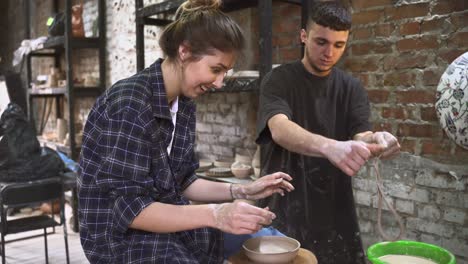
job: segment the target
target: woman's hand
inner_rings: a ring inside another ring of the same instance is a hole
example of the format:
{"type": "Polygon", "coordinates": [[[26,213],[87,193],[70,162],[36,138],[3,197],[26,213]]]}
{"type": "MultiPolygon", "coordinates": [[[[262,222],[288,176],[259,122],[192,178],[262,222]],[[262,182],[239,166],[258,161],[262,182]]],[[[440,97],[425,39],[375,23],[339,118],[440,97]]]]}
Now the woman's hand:
{"type": "Polygon", "coordinates": [[[225,232],[235,234],[250,234],[258,232],[264,225],[270,225],[273,219],[276,218],[275,214],[269,211],[268,207],[264,209],[251,205],[243,201],[238,200],[231,203],[215,204],[210,204],[213,214],[213,227],[217,228],[225,232]]]}
{"type": "Polygon", "coordinates": [[[275,193],[278,193],[283,196],[285,191],[289,192],[294,190],[293,184],[289,183],[292,179],[290,175],[281,172],[277,172],[272,174],[264,176],[258,179],[251,183],[245,184],[235,184],[231,185],[231,192],[234,199],[241,199],[256,200],[268,197],[275,193]]]}

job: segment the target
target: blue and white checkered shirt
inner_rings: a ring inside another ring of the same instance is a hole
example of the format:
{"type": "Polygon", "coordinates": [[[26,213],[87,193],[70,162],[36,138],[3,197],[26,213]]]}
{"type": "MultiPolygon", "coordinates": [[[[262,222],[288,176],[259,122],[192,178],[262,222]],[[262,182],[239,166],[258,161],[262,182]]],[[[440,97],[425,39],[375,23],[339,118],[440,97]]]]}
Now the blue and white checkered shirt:
{"type": "Polygon", "coordinates": [[[90,113],[84,130],[78,184],[80,236],[84,251],[90,263],[222,263],[223,240],[222,233],[217,229],[204,228],[174,233],[153,233],[128,228],[132,221],[144,208],[154,202],[178,205],[190,204],[181,192],[197,179],[194,172],[198,165],[194,157],[195,123],[195,103],[184,96],[179,97],[179,106],[171,154],[168,156],[167,149],[174,129],[168,104],[161,69],[162,60],[160,58],[151,66],[131,77],[117,82],[99,98],[90,113]]]}

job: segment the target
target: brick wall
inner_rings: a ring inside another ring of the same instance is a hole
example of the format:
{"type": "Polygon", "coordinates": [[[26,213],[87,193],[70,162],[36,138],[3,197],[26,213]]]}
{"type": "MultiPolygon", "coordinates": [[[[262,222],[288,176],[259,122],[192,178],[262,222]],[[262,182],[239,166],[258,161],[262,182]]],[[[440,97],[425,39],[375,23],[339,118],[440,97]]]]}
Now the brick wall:
{"type": "MultiPolygon", "coordinates": [[[[387,130],[398,136],[405,153],[393,161],[384,162],[381,171],[383,175],[383,184],[387,194],[401,216],[407,231],[405,238],[436,244],[448,249],[457,256],[457,263],[468,263],[468,255],[466,251],[468,247],[468,209],[466,189],[468,181],[468,151],[459,147],[448,138],[440,127],[436,115],[434,106],[436,89],[441,75],[452,61],[467,50],[468,10],[466,1],[449,0],[445,1],[403,1],[383,0],[375,1],[353,0],[352,4],[353,10],[353,28],[346,56],[342,61],[343,67],[351,72],[362,81],[368,90],[372,109],[372,122],[376,130],[387,130]]],[[[368,175],[369,166],[354,179],[354,189],[363,240],[366,247],[381,240],[377,230],[377,199],[375,175],[368,175]]],[[[387,208],[383,213],[383,229],[393,236],[398,235],[398,226],[387,208]]]]}
{"type": "Polygon", "coordinates": [[[196,150],[200,153],[200,157],[214,160],[221,157],[234,157],[235,153],[249,154],[253,155],[256,149],[254,141],[255,131],[256,114],[258,106],[258,97],[255,93],[249,92],[243,92],[241,93],[215,93],[202,96],[196,100],[197,104],[197,146],[196,150]]]}
{"type": "Polygon", "coordinates": [[[353,12],[353,30],[344,62],[344,67],[354,73],[365,85],[368,90],[372,108],[372,121],[376,130],[388,130],[399,137],[404,151],[446,163],[463,164],[468,161],[468,151],[458,146],[449,139],[440,127],[434,108],[436,88],[440,77],[448,65],[457,57],[468,49],[468,7],[466,1],[461,0],[417,1],[396,1],[390,0],[370,1],[358,0],[352,2],[353,12]]]}
{"type": "MultiPolygon", "coordinates": [[[[380,166],[381,182],[386,196],[401,217],[406,233],[402,238],[440,245],[456,255],[458,263],[468,263],[468,217],[468,196],[467,192],[468,178],[468,168],[464,165],[446,165],[420,156],[416,156],[405,152],[396,159],[382,162],[380,166]]],[[[382,241],[377,226],[377,214],[378,202],[376,173],[369,164],[353,179],[353,185],[361,234],[365,248],[374,243],[382,241]]],[[[384,204],[382,214],[382,227],[385,233],[395,238],[400,230],[394,215],[389,210],[384,204]]]]}

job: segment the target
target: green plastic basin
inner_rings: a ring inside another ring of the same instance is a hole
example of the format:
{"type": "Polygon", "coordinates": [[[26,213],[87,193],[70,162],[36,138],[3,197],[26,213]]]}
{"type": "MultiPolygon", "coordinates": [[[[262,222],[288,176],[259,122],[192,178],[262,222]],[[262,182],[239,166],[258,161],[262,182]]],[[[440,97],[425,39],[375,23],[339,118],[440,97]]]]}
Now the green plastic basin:
{"type": "Polygon", "coordinates": [[[439,264],[456,264],[456,260],[453,254],[445,249],[435,245],[421,242],[400,240],[401,241],[389,242],[383,242],[377,243],[369,247],[367,251],[367,256],[370,261],[374,264],[386,264],[386,262],[379,259],[378,258],[382,256],[391,254],[400,255],[409,255],[413,256],[422,257],[433,261],[439,264]]]}

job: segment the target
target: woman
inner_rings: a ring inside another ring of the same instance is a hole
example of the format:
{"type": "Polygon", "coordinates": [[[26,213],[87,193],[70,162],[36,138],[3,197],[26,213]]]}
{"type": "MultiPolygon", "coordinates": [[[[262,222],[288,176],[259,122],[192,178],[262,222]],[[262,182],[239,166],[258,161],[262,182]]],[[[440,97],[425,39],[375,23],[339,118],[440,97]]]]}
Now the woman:
{"type": "Polygon", "coordinates": [[[195,123],[195,105],[192,100],[213,88],[221,88],[224,76],[233,65],[244,45],[244,38],[238,25],[219,10],[220,1],[192,1],[185,2],[177,12],[177,19],[165,29],[161,36],[159,44],[166,56],[132,77],[117,82],[99,98],[90,113],[84,131],[78,184],[80,235],[84,252],[91,263],[217,263],[223,262],[223,232],[235,234],[254,234],[264,225],[269,225],[275,215],[266,208],[258,208],[242,201],[226,202],[239,198],[254,200],[293,190],[290,176],[279,172],[267,176],[247,185],[242,185],[213,182],[196,178],[194,171],[199,166],[194,157],[195,123]],[[205,202],[201,205],[190,205],[189,200],[205,202]],[[223,201],[228,203],[209,204],[205,203],[223,201]]]}

